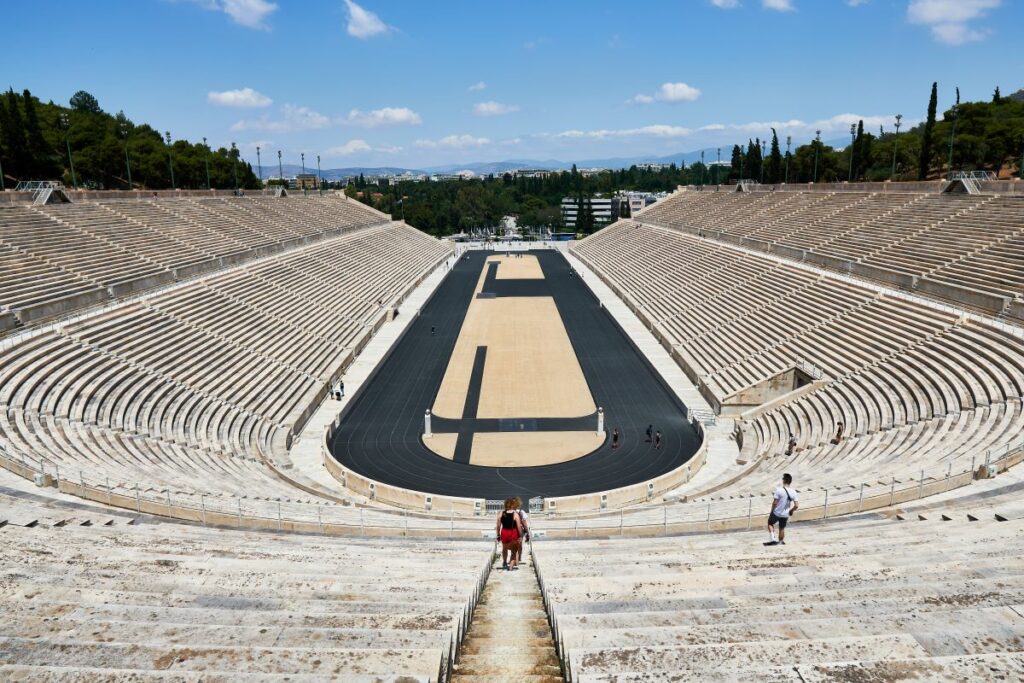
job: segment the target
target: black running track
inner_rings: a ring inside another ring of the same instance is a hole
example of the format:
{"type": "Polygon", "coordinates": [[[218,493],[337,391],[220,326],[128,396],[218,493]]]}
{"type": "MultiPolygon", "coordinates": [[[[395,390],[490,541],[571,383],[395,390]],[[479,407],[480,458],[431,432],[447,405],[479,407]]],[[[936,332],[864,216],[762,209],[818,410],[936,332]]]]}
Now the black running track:
{"type": "MultiPolygon", "coordinates": [[[[468,437],[477,429],[489,431],[531,429],[594,429],[597,417],[561,420],[523,418],[508,420],[476,420],[474,397],[468,397],[464,420],[433,419],[433,432],[460,432],[455,462],[434,454],[421,443],[424,412],[433,404],[486,258],[494,252],[470,251],[451,270],[417,318],[342,413],[342,422],[329,446],[334,457],[346,467],[380,482],[433,494],[492,499],[564,496],[595,492],[645,481],[683,465],[699,448],[699,437],[683,415],[683,407],[558,251],[542,250],[530,252],[538,258],[546,280],[496,280],[489,272],[483,291],[498,296],[553,296],[597,406],[604,407],[607,433],[617,427],[622,435],[620,448],[612,450],[609,439],[595,452],[572,461],[536,467],[484,467],[460,462],[468,451],[468,437]],[[649,423],[663,433],[662,447],[656,450],[644,434],[649,423]]],[[[486,361],[485,347],[479,347],[474,370],[476,375],[486,361]]]]}

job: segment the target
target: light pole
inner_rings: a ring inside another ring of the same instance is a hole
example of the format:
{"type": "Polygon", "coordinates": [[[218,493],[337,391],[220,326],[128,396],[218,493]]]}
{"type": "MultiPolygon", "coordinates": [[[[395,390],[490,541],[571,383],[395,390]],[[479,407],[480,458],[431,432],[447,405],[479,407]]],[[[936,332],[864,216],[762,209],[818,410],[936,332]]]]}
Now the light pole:
{"type": "Polygon", "coordinates": [[[238,192],[238,178],[237,174],[238,158],[237,146],[235,142],[231,142],[231,154],[234,182],[234,190],[236,195],[238,192]]]}
{"type": "Polygon", "coordinates": [[[282,153],[279,149],[277,153],[279,164],[279,179],[283,185],[284,182],[282,162],[281,160],[282,156],[282,153]]]}
{"type": "Polygon", "coordinates": [[[740,176],[738,180],[738,183],[744,179],[744,166],[745,154],[741,146],[740,151],[740,176]]]}
{"type": "Polygon", "coordinates": [[[787,147],[786,155],[785,178],[785,182],[788,186],[789,178],[790,151],[792,139],[790,135],[787,135],[786,141],[787,147]]]}
{"type": "Polygon", "coordinates": [[[895,128],[894,145],[892,167],[891,176],[891,180],[895,180],[896,166],[897,160],[898,138],[899,131],[901,124],[902,114],[897,114],[895,117],[895,128]]]}
{"type": "Polygon", "coordinates": [[[119,131],[124,141],[124,147],[126,163],[127,177],[129,189],[130,191],[133,187],[128,146],[128,138],[129,130],[126,122],[122,121],[119,127],[119,131]]]}
{"type": "Polygon", "coordinates": [[[60,121],[65,133],[65,139],[69,162],[70,170],[72,177],[73,185],[76,190],[78,189],[76,176],[73,163],[73,158],[70,146],[69,138],[70,120],[67,114],[63,113],[60,117],[60,121]]]}
{"type": "Polygon", "coordinates": [[[262,189],[262,171],[260,151],[260,146],[257,144],[256,148],[258,163],[258,174],[260,183],[262,189]]]}
{"type": "Polygon", "coordinates": [[[764,181],[765,163],[764,163],[766,147],[766,141],[761,141],[761,157],[760,162],[761,166],[760,177],[760,183],[763,185],[764,181]]]}
{"type": "Polygon", "coordinates": [[[2,160],[0,160],[0,192],[4,192],[6,188],[5,187],[5,183],[3,171],[2,166],[2,160]]]}
{"type": "Polygon", "coordinates": [[[817,181],[818,164],[818,160],[821,143],[821,130],[816,130],[815,145],[814,169],[813,178],[813,182],[816,183],[817,181]]]}
{"type": "Polygon", "coordinates": [[[716,187],[719,183],[719,176],[721,160],[721,147],[717,147],[717,158],[715,178],[716,187]]]}
{"type": "Polygon", "coordinates": [[[176,189],[173,166],[173,157],[171,143],[171,135],[169,131],[166,131],[165,134],[166,143],[168,147],[168,153],[170,173],[170,177],[172,186],[172,190],[176,189]]]}
{"type": "Polygon", "coordinates": [[[954,146],[957,122],[958,120],[959,104],[955,104],[952,110],[953,118],[949,145],[948,166],[948,180],[952,177],[953,150],[954,146]]]}
{"type": "Polygon", "coordinates": [[[856,137],[856,124],[851,124],[850,128],[851,136],[849,172],[848,182],[852,182],[853,165],[854,153],[854,148],[856,137]]]}
{"type": "Polygon", "coordinates": [[[318,189],[318,194],[322,195],[322,186],[321,165],[320,167],[321,161],[319,153],[316,158],[317,158],[317,167],[318,189]]]}
{"type": "Polygon", "coordinates": [[[701,188],[704,184],[705,170],[705,153],[703,149],[701,152],[701,162],[700,183],[701,188]]]}

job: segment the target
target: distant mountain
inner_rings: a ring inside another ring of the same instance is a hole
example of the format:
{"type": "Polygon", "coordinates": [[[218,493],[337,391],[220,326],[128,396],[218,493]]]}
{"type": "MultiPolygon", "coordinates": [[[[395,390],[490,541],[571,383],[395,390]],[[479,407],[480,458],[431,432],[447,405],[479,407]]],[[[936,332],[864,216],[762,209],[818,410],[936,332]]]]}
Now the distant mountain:
{"type": "MultiPolygon", "coordinates": [[[[333,181],[362,174],[366,176],[399,175],[408,172],[424,175],[425,171],[400,167],[348,167],[342,168],[321,169],[321,175],[325,180],[333,181]]],[[[275,163],[272,165],[264,164],[261,169],[263,179],[279,177],[279,166],[275,163]]],[[[281,164],[281,170],[286,177],[292,177],[303,172],[302,166],[295,164],[281,164]]],[[[304,172],[316,174],[317,170],[315,166],[311,167],[307,165],[304,172]]],[[[259,175],[260,171],[254,163],[253,170],[259,175]]]]}
{"type": "MultiPolygon", "coordinates": [[[[718,147],[700,149],[659,156],[654,155],[582,159],[574,161],[566,161],[551,159],[516,159],[487,162],[472,162],[432,166],[416,169],[401,167],[353,167],[321,169],[322,178],[333,181],[362,174],[366,176],[401,175],[408,172],[418,175],[447,174],[469,171],[481,176],[532,169],[541,170],[568,170],[575,164],[580,169],[598,168],[624,169],[634,165],[682,163],[689,165],[700,161],[703,150],[705,163],[710,164],[717,160],[718,147]]],[[[823,144],[842,150],[850,141],[845,136],[830,140],[823,140],[823,144]]],[[[263,178],[278,177],[278,165],[263,164],[262,171],[263,178]]],[[[302,172],[302,166],[294,164],[282,164],[285,176],[290,177],[302,172]]],[[[732,144],[721,147],[721,160],[727,163],[731,160],[732,144]]],[[[306,173],[315,173],[317,168],[306,165],[306,173]]],[[[806,140],[794,141],[794,145],[805,144],[806,140]]]]}

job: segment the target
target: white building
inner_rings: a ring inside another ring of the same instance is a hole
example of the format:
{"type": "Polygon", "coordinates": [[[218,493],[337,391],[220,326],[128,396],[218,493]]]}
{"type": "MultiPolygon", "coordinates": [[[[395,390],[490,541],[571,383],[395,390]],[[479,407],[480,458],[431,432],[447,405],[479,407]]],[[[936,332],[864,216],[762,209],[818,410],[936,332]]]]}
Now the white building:
{"type": "MultiPolygon", "coordinates": [[[[594,219],[595,227],[611,224],[616,217],[613,211],[613,198],[591,197],[593,198],[583,198],[583,202],[589,206],[594,219]]],[[[576,228],[579,209],[576,198],[566,197],[561,201],[561,208],[563,223],[568,228],[576,228]]]]}

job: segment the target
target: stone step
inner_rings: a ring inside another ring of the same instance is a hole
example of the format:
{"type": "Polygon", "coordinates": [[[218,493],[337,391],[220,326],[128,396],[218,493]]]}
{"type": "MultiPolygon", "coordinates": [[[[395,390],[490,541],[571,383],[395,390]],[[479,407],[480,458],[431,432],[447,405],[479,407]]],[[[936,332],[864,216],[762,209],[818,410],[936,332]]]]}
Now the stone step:
{"type": "MultiPolygon", "coordinates": [[[[526,649],[546,650],[552,643],[550,636],[546,638],[524,639],[518,639],[511,645],[509,638],[476,638],[471,636],[464,644],[461,652],[463,656],[474,655],[492,655],[499,658],[506,655],[513,656],[526,649]]],[[[554,658],[555,664],[558,658],[554,658]]]]}
{"type": "Polygon", "coordinates": [[[425,630],[397,630],[318,628],[267,626],[232,626],[197,624],[173,624],[151,621],[118,621],[89,619],[81,620],[63,616],[57,619],[46,617],[34,617],[24,618],[5,629],[5,636],[35,639],[56,639],[75,642],[131,642],[142,645],[152,645],[201,643],[205,646],[280,647],[295,647],[328,646],[333,649],[373,649],[446,648],[450,643],[451,629],[425,630]]]}
{"type": "Polygon", "coordinates": [[[536,676],[560,676],[561,671],[556,658],[542,657],[538,659],[533,653],[520,650],[513,655],[506,654],[494,655],[490,654],[468,655],[459,658],[454,671],[460,677],[464,675],[489,675],[501,671],[514,671],[517,675],[536,676]]]}
{"type": "Polygon", "coordinates": [[[671,647],[648,647],[581,649],[569,651],[573,674],[631,672],[672,672],[697,676],[708,670],[733,671],[786,666],[798,661],[836,662],[875,658],[882,652],[886,659],[907,659],[927,657],[927,653],[914,638],[906,634],[890,636],[809,640],[778,640],[768,643],[740,643],[671,647]]]}
{"type": "MultiPolygon", "coordinates": [[[[255,673],[248,671],[214,672],[146,671],[118,668],[0,665],[0,679],[10,683],[228,683],[234,683],[243,678],[248,683],[322,683],[325,679],[325,674],[279,673],[255,673]]],[[[401,674],[347,674],[343,677],[346,683],[431,683],[436,677],[401,674]]]]}
{"type": "MultiPolygon", "coordinates": [[[[500,639],[507,638],[508,629],[500,623],[479,623],[474,621],[471,625],[467,635],[473,639],[500,639]]],[[[524,631],[526,630],[536,638],[550,638],[550,628],[546,618],[524,620],[524,631]]]]}
{"type": "Polygon", "coordinates": [[[787,611],[769,616],[765,619],[732,624],[632,627],[617,628],[604,625],[561,628],[560,634],[566,647],[592,649],[606,647],[696,645],[767,641],[786,639],[809,639],[892,634],[903,632],[918,634],[946,631],[952,633],[962,632],[966,629],[984,631],[989,634],[993,649],[999,641],[1012,642],[1016,631],[1024,628],[1024,618],[1009,607],[992,607],[930,612],[914,611],[888,615],[799,620],[789,619],[787,611]]]}
{"type": "Polygon", "coordinates": [[[796,666],[802,680],[806,683],[822,683],[840,681],[893,681],[900,680],[925,681],[943,681],[1024,680],[1024,653],[1017,652],[1008,654],[1000,653],[899,660],[872,660],[829,664],[821,663],[796,666]]]}
{"type": "Polygon", "coordinates": [[[257,673],[286,673],[296,671],[325,674],[332,673],[393,675],[398,671],[425,678],[436,674],[444,653],[439,649],[389,649],[381,650],[335,649],[328,647],[282,648],[179,646],[168,644],[159,647],[116,642],[102,643],[65,642],[58,640],[37,641],[21,638],[0,637],[0,665],[48,666],[57,661],[68,667],[123,668],[147,671],[155,669],[172,669],[178,671],[243,671],[257,673]]]}
{"type": "Polygon", "coordinates": [[[483,675],[467,674],[459,673],[452,679],[464,683],[564,683],[565,679],[560,675],[538,675],[506,674],[498,673],[483,675]]]}

